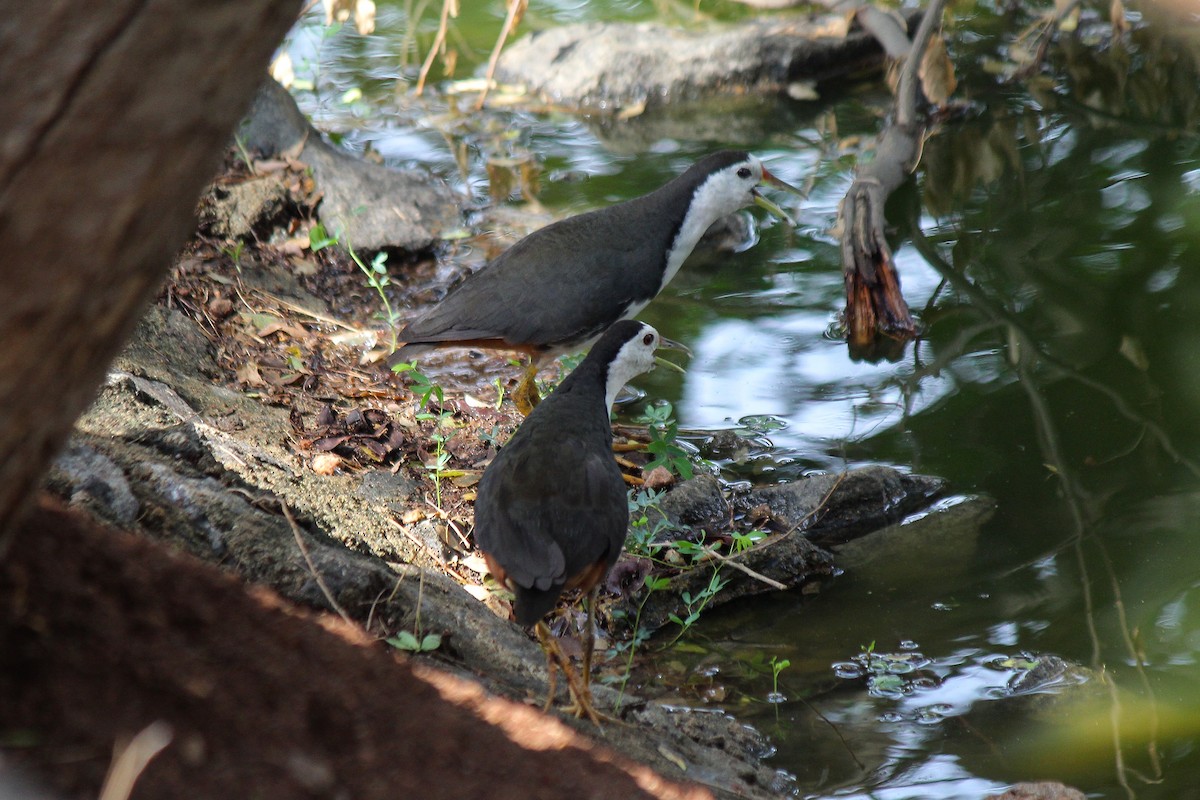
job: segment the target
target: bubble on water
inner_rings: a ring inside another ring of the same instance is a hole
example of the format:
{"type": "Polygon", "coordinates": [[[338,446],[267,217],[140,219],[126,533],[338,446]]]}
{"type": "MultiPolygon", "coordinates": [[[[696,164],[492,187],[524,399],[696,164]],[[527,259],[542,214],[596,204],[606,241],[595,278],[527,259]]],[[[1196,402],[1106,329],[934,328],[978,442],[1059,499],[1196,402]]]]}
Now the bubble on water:
{"type": "Polygon", "coordinates": [[[840,678],[851,680],[860,679],[865,675],[865,670],[862,665],[856,662],[836,662],[832,667],[835,675],[840,678]]]}

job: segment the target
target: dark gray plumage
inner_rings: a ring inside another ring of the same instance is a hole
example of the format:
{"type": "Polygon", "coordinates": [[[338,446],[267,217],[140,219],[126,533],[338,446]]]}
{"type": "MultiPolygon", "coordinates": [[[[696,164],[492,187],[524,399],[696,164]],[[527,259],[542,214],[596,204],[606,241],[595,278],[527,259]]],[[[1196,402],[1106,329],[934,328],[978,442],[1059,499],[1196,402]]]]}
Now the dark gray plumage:
{"type": "Polygon", "coordinates": [[[392,359],[393,363],[408,359],[427,346],[462,344],[519,349],[532,355],[555,354],[583,346],[617,320],[632,317],[661,291],[710,225],[720,217],[762,199],[755,188],[763,180],[785,186],[766,171],[755,157],[742,151],[723,151],[707,156],[661,188],[642,197],[559,221],[532,233],[452,290],[442,302],[398,332],[405,345],[392,359]]]}
{"type": "Polygon", "coordinates": [[[475,510],[475,539],[494,577],[515,592],[515,618],[521,625],[534,625],[552,608],[562,592],[569,588],[591,589],[602,579],[621,553],[629,520],[625,485],[612,454],[612,436],[609,411],[616,392],[627,380],[651,368],[659,337],[653,327],[636,321],[621,321],[609,328],[581,364],[534,410],[485,471],[478,488],[475,510]]]}

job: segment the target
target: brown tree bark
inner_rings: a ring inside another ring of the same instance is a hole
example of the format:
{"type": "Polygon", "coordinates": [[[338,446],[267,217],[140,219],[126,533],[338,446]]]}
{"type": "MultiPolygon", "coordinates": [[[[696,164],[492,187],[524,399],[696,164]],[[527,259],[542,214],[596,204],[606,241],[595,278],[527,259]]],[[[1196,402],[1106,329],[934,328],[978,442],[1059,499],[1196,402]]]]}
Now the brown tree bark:
{"type": "Polygon", "coordinates": [[[300,9],[297,0],[212,0],[200,4],[180,0],[63,1],[7,4],[0,30],[0,302],[0,545],[77,417],[91,399],[105,372],[193,225],[193,208],[204,184],[217,167],[222,148],[263,76],[270,56],[300,9]]]}

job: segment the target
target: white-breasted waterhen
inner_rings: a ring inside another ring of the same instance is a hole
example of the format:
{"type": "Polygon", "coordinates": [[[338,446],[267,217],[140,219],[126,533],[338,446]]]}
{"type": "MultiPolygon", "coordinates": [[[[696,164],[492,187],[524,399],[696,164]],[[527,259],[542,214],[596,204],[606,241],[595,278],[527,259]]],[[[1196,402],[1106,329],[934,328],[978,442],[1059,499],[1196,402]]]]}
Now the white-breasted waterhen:
{"type": "Polygon", "coordinates": [[[675,275],[706,230],[719,218],[755,202],[787,220],[787,215],[756,189],[763,182],[798,192],[769,173],[755,156],[742,151],[721,151],[702,158],[681,175],[647,195],[553,223],[528,235],[479,271],[469,276],[432,309],[409,323],[397,336],[404,345],[388,361],[392,364],[407,361],[433,346],[472,346],[516,350],[530,355],[530,366],[512,398],[526,415],[539,399],[533,379],[542,365],[561,354],[582,349],[616,321],[635,317],[675,275]]]}
{"type": "Polygon", "coordinates": [[[629,517],[625,484],[611,451],[610,409],[617,393],[628,380],[652,368],[660,337],[653,327],[631,319],[611,325],[583,360],[532,412],[483,473],[476,492],[474,537],[494,578],[514,593],[514,619],[523,626],[534,626],[548,660],[550,688],[545,708],[550,708],[554,694],[556,660],[567,678],[573,701],[570,711],[600,724],[589,692],[597,587],[617,559],[624,545],[629,517]],[[578,588],[589,596],[581,684],[542,619],[553,608],[563,591],[578,588]]]}

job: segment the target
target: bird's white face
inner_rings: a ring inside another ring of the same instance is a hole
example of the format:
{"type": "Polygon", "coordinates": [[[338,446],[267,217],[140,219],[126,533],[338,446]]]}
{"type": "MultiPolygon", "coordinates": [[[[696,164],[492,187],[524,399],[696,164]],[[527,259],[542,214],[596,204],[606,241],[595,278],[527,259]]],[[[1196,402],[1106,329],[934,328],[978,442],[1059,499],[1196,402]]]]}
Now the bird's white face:
{"type": "Polygon", "coordinates": [[[755,188],[763,181],[763,166],[756,156],[749,155],[745,160],[731,165],[711,175],[706,182],[699,187],[695,196],[693,207],[701,216],[715,220],[754,203],[755,199],[755,188]]]}
{"type": "Polygon", "coordinates": [[[655,353],[660,343],[661,337],[654,327],[643,323],[639,333],[624,344],[609,366],[606,387],[606,408],[611,409],[617,394],[624,385],[633,378],[651,370],[655,364],[655,353]]]}
{"type": "Polygon", "coordinates": [[[696,190],[684,221],[668,254],[667,266],[660,289],[673,278],[698,241],[715,221],[755,202],[755,187],[763,180],[763,168],[761,162],[751,154],[744,160],[724,168],[712,174],[696,190]]]}

